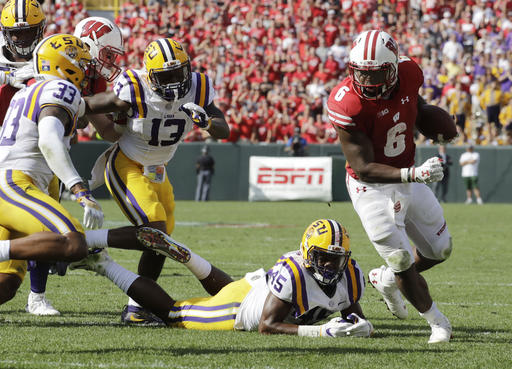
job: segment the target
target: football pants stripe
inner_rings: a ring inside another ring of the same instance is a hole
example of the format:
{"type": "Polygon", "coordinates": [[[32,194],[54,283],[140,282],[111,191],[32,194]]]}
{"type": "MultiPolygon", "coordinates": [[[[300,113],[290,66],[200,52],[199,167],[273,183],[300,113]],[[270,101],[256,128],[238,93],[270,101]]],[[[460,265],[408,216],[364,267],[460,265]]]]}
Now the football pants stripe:
{"type": "Polygon", "coordinates": [[[13,182],[12,174],[13,174],[12,170],[7,170],[0,178],[0,197],[9,203],[24,210],[34,217],[48,228],[52,232],[64,234],[73,231],[78,231],[75,227],[64,214],[41,200],[29,195],[13,182]]]}
{"type": "Polygon", "coordinates": [[[184,321],[188,321],[206,323],[210,323],[231,320],[235,319],[240,307],[240,303],[236,302],[237,303],[232,303],[214,306],[190,305],[176,305],[172,307],[169,313],[169,317],[172,323],[184,321]]]}
{"type": "Polygon", "coordinates": [[[131,192],[121,178],[115,167],[115,161],[120,150],[119,147],[111,153],[107,161],[105,176],[113,195],[121,206],[125,214],[133,224],[140,225],[149,223],[148,218],[140,206],[131,192]]]}

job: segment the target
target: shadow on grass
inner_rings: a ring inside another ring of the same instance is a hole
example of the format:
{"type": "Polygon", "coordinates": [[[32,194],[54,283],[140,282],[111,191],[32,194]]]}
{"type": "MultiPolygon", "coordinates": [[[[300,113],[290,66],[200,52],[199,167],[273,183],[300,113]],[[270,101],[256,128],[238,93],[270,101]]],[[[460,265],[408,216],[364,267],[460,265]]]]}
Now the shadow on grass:
{"type": "MultiPolygon", "coordinates": [[[[403,338],[405,339],[413,337],[428,337],[430,334],[430,327],[426,324],[412,324],[403,323],[399,324],[374,324],[375,332],[371,339],[403,338]]],[[[451,342],[461,342],[484,343],[488,343],[491,335],[501,334],[502,335],[511,335],[512,331],[510,330],[489,329],[488,327],[465,327],[455,326],[453,329],[451,342]]],[[[491,342],[498,344],[503,343],[505,344],[510,343],[510,337],[505,337],[501,338],[497,337],[493,337],[491,342]]]]}
{"type": "MultiPolygon", "coordinates": [[[[281,347],[234,347],[227,349],[223,348],[201,347],[167,348],[158,348],[152,347],[140,346],[138,347],[115,348],[99,349],[69,350],[63,350],[59,349],[53,350],[44,350],[34,351],[34,353],[44,355],[62,354],[66,353],[71,354],[82,354],[86,355],[107,354],[129,352],[145,352],[157,355],[168,355],[171,351],[173,356],[193,356],[227,354],[225,355],[242,354],[249,354],[280,353],[284,354],[289,353],[294,355],[297,354],[297,346],[281,347]]],[[[305,353],[314,354],[327,355],[352,353],[363,354],[385,354],[394,353],[399,354],[415,352],[418,353],[427,353],[433,351],[429,348],[388,348],[381,348],[369,347],[365,348],[359,347],[322,347],[318,348],[301,348],[305,353]]],[[[435,352],[455,352],[453,349],[446,348],[435,352]]]]}

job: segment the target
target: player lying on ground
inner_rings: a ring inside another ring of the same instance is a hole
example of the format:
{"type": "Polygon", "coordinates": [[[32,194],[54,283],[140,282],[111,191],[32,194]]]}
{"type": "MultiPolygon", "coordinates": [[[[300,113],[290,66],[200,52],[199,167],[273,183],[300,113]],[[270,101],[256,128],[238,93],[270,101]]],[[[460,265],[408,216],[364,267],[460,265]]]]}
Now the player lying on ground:
{"type": "Polygon", "coordinates": [[[207,261],[161,231],[147,227],[138,228],[137,234],[138,240],[148,248],[184,264],[201,282],[210,297],[188,299],[180,301],[173,300],[155,281],[136,275],[114,262],[104,250],[76,263],[71,264],[71,268],[83,268],[104,275],[145,308],[151,311],[172,327],[206,330],[258,330],[262,333],[273,334],[295,334],[314,337],[321,336],[335,337],[352,336],[369,337],[373,331],[373,326],[364,316],[358,301],[362,296],[365,287],[363,273],[355,260],[351,259],[349,238],[344,227],[334,220],[321,219],[314,222],[305,230],[299,250],[285,253],[267,273],[262,269],[246,274],[244,278],[234,281],[224,272],[213,266],[207,261]],[[339,316],[322,325],[312,325],[337,312],[342,312],[339,316]]]}

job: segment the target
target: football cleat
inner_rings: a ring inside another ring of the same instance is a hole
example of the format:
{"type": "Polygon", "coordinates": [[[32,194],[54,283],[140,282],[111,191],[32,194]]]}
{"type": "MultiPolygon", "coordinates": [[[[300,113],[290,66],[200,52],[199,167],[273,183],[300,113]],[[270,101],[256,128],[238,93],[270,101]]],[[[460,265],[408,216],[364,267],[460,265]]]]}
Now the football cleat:
{"type": "Polygon", "coordinates": [[[385,284],[382,279],[383,274],[386,268],[385,266],[380,266],[382,267],[371,270],[369,274],[369,281],[374,288],[381,294],[388,308],[397,318],[402,319],[406,319],[408,315],[408,312],[404,301],[396,284],[388,285],[385,284]]]}
{"type": "Polygon", "coordinates": [[[81,260],[69,264],[69,269],[72,270],[79,269],[83,269],[95,272],[100,275],[105,276],[106,272],[106,265],[113,260],[111,258],[105,249],[95,249],[90,251],[89,250],[89,255],[85,258],[81,260]]]}
{"type": "Polygon", "coordinates": [[[29,295],[27,304],[25,308],[26,312],[34,315],[43,316],[53,316],[60,315],[60,312],[51,305],[50,301],[45,298],[45,293],[35,293],[31,291],[29,295]]]}
{"type": "Polygon", "coordinates": [[[429,339],[428,343],[434,343],[449,342],[452,336],[452,328],[450,323],[447,317],[442,314],[440,314],[434,322],[430,324],[432,331],[431,335],[429,339]]]}
{"type": "Polygon", "coordinates": [[[141,227],[137,229],[136,234],[138,241],[142,243],[147,248],[181,263],[185,263],[189,261],[191,256],[190,251],[186,246],[176,241],[162,231],[149,227],[141,227]]]}
{"type": "Polygon", "coordinates": [[[149,311],[141,307],[129,305],[125,305],[121,317],[121,321],[126,324],[133,325],[158,326],[165,325],[164,321],[159,318],[155,315],[149,311]]]}

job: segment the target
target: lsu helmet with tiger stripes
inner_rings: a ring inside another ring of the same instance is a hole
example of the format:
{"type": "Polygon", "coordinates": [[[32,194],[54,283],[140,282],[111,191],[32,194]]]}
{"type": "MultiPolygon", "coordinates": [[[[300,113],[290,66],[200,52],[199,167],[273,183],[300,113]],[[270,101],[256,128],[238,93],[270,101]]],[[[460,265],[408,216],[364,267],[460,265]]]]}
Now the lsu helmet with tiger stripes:
{"type": "Polygon", "coordinates": [[[372,30],[363,32],[356,37],[349,55],[349,74],[356,92],[361,97],[368,100],[375,100],[388,95],[393,89],[397,83],[398,79],[398,64],[399,60],[398,47],[397,43],[388,33],[378,30],[372,30]]]}
{"type": "Polygon", "coordinates": [[[75,26],[74,36],[79,37],[89,48],[90,53],[94,61],[95,70],[108,82],[112,82],[120,74],[121,69],[116,63],[118,56],[122,56],[124,53],[123,38],[120,30],[117,25],[108,19],[101,17],[90,17],[82,20],[75,26]]]}
{"type": "Polygon", "coordinates": [[[41,6],[37,0],[9,0],[5,5],[2,11],[0,21],[1,29],[5,39],[8,50],[15,56],[30,60],[32,57],[32,53],[36,46],[42,39],[46,22],[46,18],[41,6]]]}
{"type": "Polygon", "coordinates": [[[36,79],[55,79],[57,78],[67,80],[75,85],[81,91],[87,85],[86,70],[90,65],[92,58],[87,47],[81,39],[69,34],[56,34],[47,37],[39,43],[34,51],[34,58],[33,60],[36,79]]]}
{"type": "Polygon", "coordinates": [[[346,268],[351,254],[350,247],[350,240],[345,228],[336,220],[328,219],[319,219],[310,224],[305,231],[302,240],[300,248],[304,264],[318,282],[324,285],[329,285],[335,283],[341,279],[346,268]]]}
{"type": "Polygon", "coordinates": [[[147,47],[144,54],[144,64],[147,72],[150,85],[155,92],[164,99],[168,101],[173,101],[185,97],[190,90],[192,83],[192,76],[190,60],[188,55],[182,45],[178,42],[170,38],[163,38],[151,42],[147,47]]]}

